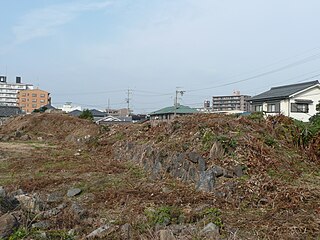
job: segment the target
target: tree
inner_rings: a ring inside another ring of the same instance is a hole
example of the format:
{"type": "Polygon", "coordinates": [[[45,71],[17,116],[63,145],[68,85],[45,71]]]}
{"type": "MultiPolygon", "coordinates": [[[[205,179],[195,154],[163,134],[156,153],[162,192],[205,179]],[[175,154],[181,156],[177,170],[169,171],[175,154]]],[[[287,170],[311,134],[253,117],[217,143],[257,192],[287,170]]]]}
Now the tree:
{"type": "Polygon", "coordinates": [[[320,126],[320,100],[319,102],[316,106],[316,109],[317,113],[311,117],[309,119],[310,122],[312,123],[320,126]]]}
{"type": "Polygon", "coordinates": [[[94,119],[92,114],[89,109],[87,109],[83,110],[83,111],[79,116],[79,118],[84,119],[92,120],[94,119]]]}

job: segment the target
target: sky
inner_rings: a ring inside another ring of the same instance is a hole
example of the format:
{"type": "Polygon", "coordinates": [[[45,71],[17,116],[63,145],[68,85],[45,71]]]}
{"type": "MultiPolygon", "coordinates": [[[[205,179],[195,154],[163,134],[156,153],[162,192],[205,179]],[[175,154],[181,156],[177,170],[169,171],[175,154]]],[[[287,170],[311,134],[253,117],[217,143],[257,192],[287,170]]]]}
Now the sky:
{"type": "Polygon", "coordinates": [[[183,96],[179,96],[179,103],[193,107],[201,107],[204,101],[216,95],[232,95],[235,90],[247,95],[255,95],[267,90],[271,87],[320,79],[320,45],[319,16],[320,1],[314,0],[182,0],[36,0],[29,1],[15,0],[0,0],[0,75],[8,75],[8,82],[15,82],[15,76],[22,76],[22,82],[29,83],[51,93],[53,106],[60,106],[68,101],[86,108],[106,109],[108,106],[115,109],[127,107],[126,97],[129,89],[130,107],[135,113],[147,113],[173,104],[176,90],[185,91],[183,96]]]}

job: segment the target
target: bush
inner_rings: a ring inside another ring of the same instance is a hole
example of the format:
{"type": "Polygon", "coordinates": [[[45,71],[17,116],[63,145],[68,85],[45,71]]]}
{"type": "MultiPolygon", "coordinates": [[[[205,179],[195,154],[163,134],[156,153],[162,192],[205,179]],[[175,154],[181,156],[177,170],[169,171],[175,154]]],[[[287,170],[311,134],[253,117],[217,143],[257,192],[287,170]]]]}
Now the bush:
{"type": "Polygon", "coordinates": [[[84,119],[93,120],[94,119],[92,114],[89,109],[85,109],[80,115],[79,118],[84,119]]]}

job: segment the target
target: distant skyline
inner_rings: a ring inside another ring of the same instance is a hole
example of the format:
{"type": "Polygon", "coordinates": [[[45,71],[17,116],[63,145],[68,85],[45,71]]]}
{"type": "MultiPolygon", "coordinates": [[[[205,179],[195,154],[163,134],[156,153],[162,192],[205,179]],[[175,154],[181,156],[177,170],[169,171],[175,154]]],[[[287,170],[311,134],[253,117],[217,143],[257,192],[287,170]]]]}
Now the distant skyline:
{"type": "Polygon", "coordinates": [[[186,91],[179,103],[193,107],[201,107],[204,100],[211,100],[211,96],[232,94],[234,90],[239,90],[241,94],[254,95],[267,90],[271,87],[320,79],[320,34],[318,30],[320,2],[315,0],[302,1],[298,0],[224,0],[73,0],[34,0],[30,1],[12,0],[0,0],[1,11],[0,20],[0,75],[8,75],[8,82],[15,82],[15,76],[21,76],[23,82],[32,84],[51,93],[53,106],[57,106],[69,102],[89,108],[107,109],[109,99],[111,108],[126,108],[127,89],[131,90],[131,107],[135,113],[147,113],[173,104],[176,87],[186,91]]]}

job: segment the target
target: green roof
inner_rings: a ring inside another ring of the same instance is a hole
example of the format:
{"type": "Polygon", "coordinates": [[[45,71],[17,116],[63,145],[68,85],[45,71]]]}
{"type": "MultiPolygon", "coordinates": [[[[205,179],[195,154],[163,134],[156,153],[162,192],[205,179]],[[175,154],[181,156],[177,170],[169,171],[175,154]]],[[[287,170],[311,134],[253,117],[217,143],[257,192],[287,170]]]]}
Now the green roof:
{"type": "Polygon", "coordinates": [[[150,115],[157,115],[168,114],[172,114],[176,112],[178,114],[191,114],[199,112],[195,109],[191,108],[187,106],[180,105],[176,108],[176,110],[174,106],[167,107],[150,113],[150,115]]]}

